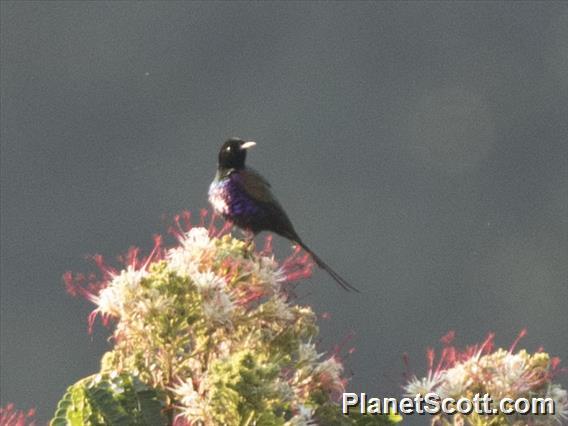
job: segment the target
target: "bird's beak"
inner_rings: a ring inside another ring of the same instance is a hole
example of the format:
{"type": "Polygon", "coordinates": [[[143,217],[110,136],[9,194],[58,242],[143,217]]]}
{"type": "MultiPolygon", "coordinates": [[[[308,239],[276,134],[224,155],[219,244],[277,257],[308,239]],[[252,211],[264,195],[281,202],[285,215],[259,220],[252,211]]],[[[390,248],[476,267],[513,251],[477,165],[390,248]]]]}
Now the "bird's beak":
{"type": "Polygon", "coordinates": [[[241,149],[248,149],[254,147],[256,144],[256,142],[252,141],[247,141],[241,145],[241,149]]]}

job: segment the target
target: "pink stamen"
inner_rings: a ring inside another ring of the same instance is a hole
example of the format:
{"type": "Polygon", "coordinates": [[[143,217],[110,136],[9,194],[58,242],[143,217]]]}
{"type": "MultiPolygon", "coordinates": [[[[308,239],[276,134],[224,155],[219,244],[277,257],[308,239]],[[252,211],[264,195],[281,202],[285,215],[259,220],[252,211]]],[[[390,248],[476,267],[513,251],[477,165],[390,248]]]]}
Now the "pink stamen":
{"type": "Polygon", "coordinates": [[[191,218],[191,212],[186,210],[180,214],[176,214],[173,218],[175,227],[173,225],[168,228],[168,233],[173,236],[177,239],[180,240],[186,232],[192,229],[191,218]]]}
{"type": "Polygon", "coordinates": [[[447,348],[445,364],[445,369],[452,367],[458,362],[458,354],[456,348],[452,346],[451,346],[447,348]]]}
{"type": "Polygon", "coordinates": [[[108,327],[112,318],[109,314],[105,313],[101,313],[97,308],[90,313],[88,317],[88,334],[92,334],[93,333],[94,323],[98,315],[101,314],[101,321],[103,325],[103,326],[108,327]]]}
{"type": "Polygon", "coordinates": [[[443,336],[440,340],[441,343],[447,346],[451,344],[451,343],[455,338],[455,332],[454,330],[450,330],[447,334],[443,336]]]}
{"type": "Polygon", "coordinates": [[[4,407],[0,407],[0,425],[5,426],[34,426],[35,422],[32,418],[37,413],[33,407],[26,412],[16,409],[14,403],[9,403],[4,407]]]}
{"type": "Polygon", "coordinates": [[[237,300],[236,304],[243,306],[248,304],[263,297],[264,293],[257,291],[253,292],[250,292],[246,295],[237,300]]]}
{"type": "Polygon", "coordinates": [[[233,226],[233,223],[230,221],[226,221],[223,226],[219,232],[218,236],[221,236],[230,233],[231,230],[233,226]]]}
{"type": "Polygon", "coordinates": [[[433,371],[433,369],[435,353],[433,348],[427,348],[426,353],[428,369],[429,371],[433,371]]]}
{"type": "Polygon", "coordinates": [[[94,261],[94,262],[103,275],[103,278],[109,278],[117,274],[117,271],[113,268],[107,265],[104,261],[104,260],[103,256],[99,254],[95,254],[95,255],[90,256],[91,260],[94,261]]]}
{"type": "Polygon", "coordinates": [[[285,281],[290,282],[298,281],[304,279],[308,278],[312,275],[312,271],[311,267],[308,267],[303,269],[285,274],[285,281]]]}
{"type": "Polygon", "coordinates": [[[136,263],[138,258],[139,251],[140,249],[139,248],[135,246],[130,246],[126,253],[121,255],[117,256],[117,260],[121,263],[126,266],[131,266],[135,269],[137,267],[136,263]]]}
{"type": "Polygon", "coordinates": [[[444,369],[442,368],[445,364],[446,360],[448,357],[449,349],[451,349],[447,347],[442,350],[439,361],[434,372],[434,373],[438,373],[444,369]]]}
{"type": "Polygon", "coordinates": [[[215,236],[217,229],[215,223],[216,220],[218,216],[216,212],[214,211],[213,211],[210,218],[208,229],[208,234],[211,236],[215,236]]]}
{"type": "Polygon", "coordinates": [[[104,281],[96,281],[96,276],[91,273],[87,279],[82,273],[74,275],[70,272],[67,272],[62,276],[65,283],[66,290],[71,296],[75,297],[80,296],[96,304],[97,296],[107,283],[104,281]]]}
{"type": "Polygon", "coordinates": [[[200,212],[200,222],[199,226],[201,227],[205,227],[206,219],[209,213],[207,209],[201,209],[200,212]]]}
{"type": "Polygon", "coordinates": [[[184,210],[181,215],[181,217],[183,221],[182,226],[182,230],[186,232],[187,232],[192,229],[191,216],[191,212],[187,210],[184,210]]]}
{"type": "Polygon", "coordinates": [[[180,222],[180,216],[181,215],[178,214],[174,215],[174,220],[175,228],[173,225],[168,228],[168,232],[172,235],[178,238],[183,232],[180,222]]]}
{"type": "Polygon", "coordinates": [[[290,282],[296,281],[308,278],[312,275],[313,266],[314,266],[313,260],[310,255],[306,253],[300,257],[298,254],[302,252],[302,248],[298,244],[294,249],[292,254],[282,262],[282,269],[285,274],[285,281],[290,282]]]}
{"type": "Polygon", "coordinates": [[[287,269],[291,263],[296,261],[296,256],[301,252],[302,248],[298,245],[296,246],[295,246],[292,254],[287,258],[286,258],[282,264],[282,268],[285,269],[287,269]]]}
{"type": "Polygon", "coordinates": [[[151,252],[147,257],[143,263],[140,269],[142,270],[146,270],[151,262],[161,259],[163,257],[163,253],[161,252],[162,244],[162,236],[157,233],[154,237],[154,246],[151,252]]]}
{"type": "Polygon", "coordinates": [[[554,357],[550,359],[550,367],[552,371],[556,370],[561,361],[562,360],[558,357],[554,357]]]}
{"type": "Polygon", "coordinates": [[[512,354],[515,348],[521,339],[526,336],[527,333],[527,329],[525,328],[521,330],[517,337],[512,344],[509,349],[509,353],[512,354]]]}
{"type": "Polygon", "coordinates": [[[347,344],[349,341],[353,339],[355,335],[353,331],[351,331],[336,345],[335,346],[332,352],[332,357],[338,359],[336,360],[340,360],[340,353],[347,344]]]}
{"type": "Polygon", "coordinates": [[[93,332],[94,323],[99,312],[97,309],[95,309],[89,314],[88,319],[88,333],[90,336],[93,332]]]}
{"type": "Polygon", "coordinates": [[[485,340],[482,344],[478,352],[478,356],[485,353],[490,353],[493,348],[493,342],[495,337],[495,333],[494,332],[490,332],[485,340]]]}
{"type": "Polygon", "coordinates": [[[265,237],[264,246],[260,253],[263,256],[267,256],[271,254],[273,249],[273,238],[270,234],[265,237]]]}
{"type": "Polygon", "coordinates": [[[76,297],[79,293],[79,289],[76,283],[76,280],[73,275],[71,271],[68,271],[63,274],[63,282],[64,280],[66,290],[71,296],[76,297]]]}

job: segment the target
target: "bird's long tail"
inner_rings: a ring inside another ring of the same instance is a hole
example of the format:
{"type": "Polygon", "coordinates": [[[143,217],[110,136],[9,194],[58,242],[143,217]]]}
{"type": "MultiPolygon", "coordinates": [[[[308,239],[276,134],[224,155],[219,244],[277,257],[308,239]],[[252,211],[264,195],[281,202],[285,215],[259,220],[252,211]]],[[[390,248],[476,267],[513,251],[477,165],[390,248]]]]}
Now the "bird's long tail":
{"type": "Polygon", "coordinates": [[[295,242],[300,245],[303,249],[311,255],[314,261],[318,266],[326,271],[344,290],[349,291],[354,291],[360,294],[360,291],[343,278],[309,248],[306,244],[301,241],[296,240],[295,242]]]}

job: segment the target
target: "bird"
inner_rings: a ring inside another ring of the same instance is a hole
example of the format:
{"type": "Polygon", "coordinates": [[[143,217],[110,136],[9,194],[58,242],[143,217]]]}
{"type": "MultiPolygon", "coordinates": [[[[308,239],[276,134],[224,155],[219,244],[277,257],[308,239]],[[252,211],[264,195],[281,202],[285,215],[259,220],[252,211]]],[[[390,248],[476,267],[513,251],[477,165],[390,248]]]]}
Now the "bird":
{"type": "Polygon", "coordinates": [[[223,217],[253,237],[263,231],[272,232],[281,236],[300,246],[309,253],[316,264],[330,275],[344,290],[359,292],[357,288],[352,285],[336,272],[305,244],[298,234],[284,209],[272,193],[271,186],[265,178],[252,168],[246,166],[245,162],[248,150],[256,145],[256,142],[233,137],[223,143],[218,154],[218,167],[214,178],[209,188],[208,199],[215,212],[223,217]]]}

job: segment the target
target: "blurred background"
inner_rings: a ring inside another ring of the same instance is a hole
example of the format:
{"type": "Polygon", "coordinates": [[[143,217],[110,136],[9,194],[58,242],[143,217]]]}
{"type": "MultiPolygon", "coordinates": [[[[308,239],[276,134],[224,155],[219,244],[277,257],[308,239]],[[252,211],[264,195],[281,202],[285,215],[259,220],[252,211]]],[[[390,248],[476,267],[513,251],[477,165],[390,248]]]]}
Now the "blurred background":
{"type": "MultiPolygon", "coordinates": [[[[482,341],[489,331],[497,332],[496,343],[507,348],[524,326],[529,332],[519,345],[533,351],[541,346],[568,362],[568,4],[559,2],[509,3],[353,3],[1,2],[1,405],[14,401],[19,408],[37,407],[40,422],[48,421],[68,384],[97,371],[110,333],[99,322],[89,337],[85,320],[93,305],[66,295],[61,277],[65,271],[94,271],[84,256],[98,252],[111,260],[135,244],[148,251],[154,233],[166,233],[165,218],[183,210],[207,207],[207,188],[215,172],[218,147],[230,135],[258,141],[248,162],[267,177],[303,239],[363,293],[346,294],[321,270],[300,287],[300,301],[332,316],[321,324],[321,349],[329,350],[354,332],[346,346],[357,349],[345,362],[352,378],[347,389],[382,396],[400,396],[404,370],[402,353],[409,352],[411,372],[425,374],[425,350],[449,330],[456,330],[458,346],[482,341]]],[[[278,239],[278,254],[288,255],[290,244],[278,239]]]]}

